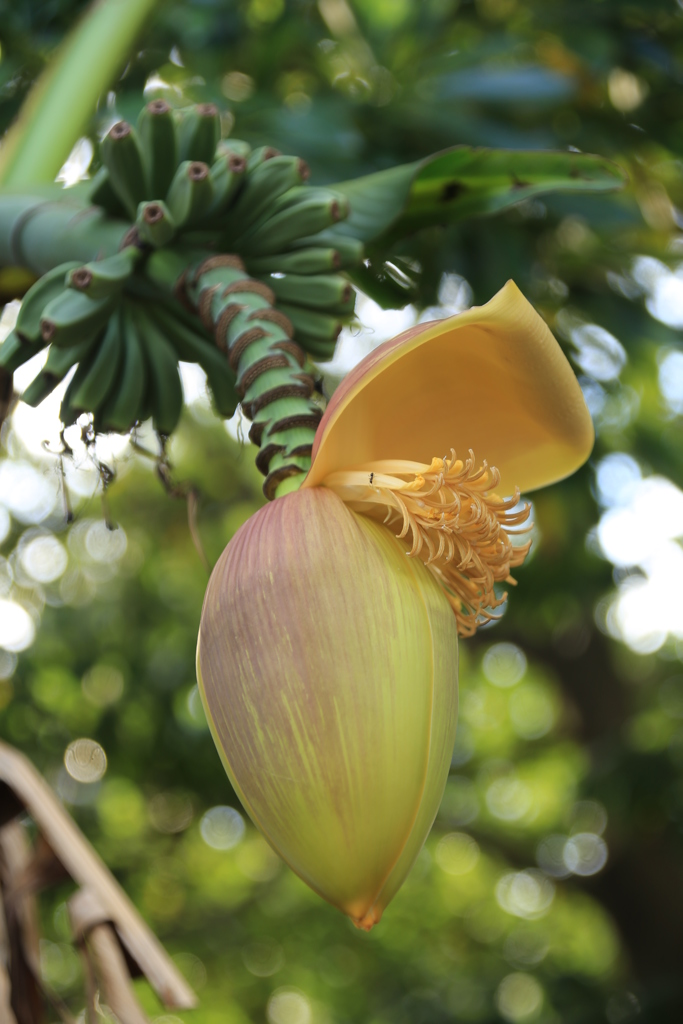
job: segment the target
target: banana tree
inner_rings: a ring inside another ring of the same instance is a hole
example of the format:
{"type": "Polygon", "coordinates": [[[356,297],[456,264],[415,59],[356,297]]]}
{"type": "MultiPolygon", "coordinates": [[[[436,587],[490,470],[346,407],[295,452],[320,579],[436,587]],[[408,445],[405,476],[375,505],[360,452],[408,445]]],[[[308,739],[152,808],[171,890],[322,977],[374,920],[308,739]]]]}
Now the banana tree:
{"type": "Polygon", "coordinates": [[[200,641],[199,676],[207,713],[229,775],[256,823],[302,878],[365,929],[373,926],[409,871],[436,813],[451,756],[457,704],[457,635],[470,635],[504,599],[499,589],[526,553],[509,538],[529,514],[515,508],[520,493],[570,474],[589,456],[592,425],[573,372],[544,323],[511,283],[487,305],[440,325],[422,325],[378,350],[340,389],[324,416],[317,363],[332,358],[340,330],[354,318],[355,284],[389,306],[408,302],[411,294],[384,271],[398,241],[422,228],[500,212],[529,197],[553,191],[600,192],[622,185],[620,169],[600,157],[576,153],[500,151],[459,146],[412,164],[323,188],[309,182],[309,167],[298,157],[222,135],[220,111],[211,103],[174,108],[162,99],[145,105],[136,123],[116,122],[99,145],[100,169],[91,181],[66,191],[42,184],[18,187],[8,172],[0,199],[0,265],[26,268],[35,278],[22,303],[15,328],[0,347],[0,367],[9,374],[46,346],[47,361],[21,397],[36,406],[72,372],[59,413],[65,428],[88,414],[93,432],[126,432],[147,419],[164,439],[175,430],[183,405],[178,361],[197,362],[206,373],[217,413],[229,418],[239,403],[247,416],[267,499],[280,499],[246,525],[220,560],[207,594],[200,641]],[[488,462],[446,455],[451,444],[479,449],[488,462]],[[405,553],[413,556],[416,570],[405,570],[405,553]]]}

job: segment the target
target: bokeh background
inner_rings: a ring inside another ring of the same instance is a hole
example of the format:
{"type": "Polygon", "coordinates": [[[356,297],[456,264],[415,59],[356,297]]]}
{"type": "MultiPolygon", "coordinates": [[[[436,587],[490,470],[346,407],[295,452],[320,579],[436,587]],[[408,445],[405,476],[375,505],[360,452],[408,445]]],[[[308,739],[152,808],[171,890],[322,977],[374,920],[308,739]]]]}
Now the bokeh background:
{"type": "MultiPolygon", "coordinates": [[[[108,439],[87,450],[69,433],[73,455],[61,456],[56,398],[34,411],[20,404],[3,428],[0,473],[0,735],[32,756],[201,996],[199,1010],[168,1015],[141,981],[139,995],[158,1024],[439,1024],[443,1022],[574,1024],[678,1023],[683,1017],[683,354],[683,4],[663,0],[167,0],[152,19],[121,79],[101,101],[93,134],[156,95],[220,102],[234,135],[305,157],[318,184],[352,177],[461,143],[499,147],[576,149],[612,157],[629,175],[625,191],[596,197],[556,196],[525,202],[499,217],[419,233],[397,252],[421,278],[411,306],[386,312],[360,295],[357,325],[345,332],[327,374],[328,388],[372,347],[423,317],[443,316],[486,300],[511,276],[550,323],[576,369],[598,432],[593,458],[574,478],[533,496],[536,543],[502,619],[462,644],[461,718],[451,774],[438,820],[410,878],[372,934],[359,933],[294,877],[246,821],[213,747],[195,686],[194,647],[207,571],[193,543],[185,501],[167,492],[192,488],[196,494],[196,529],[210,565],[241,523],[262,503],[261,484],[239,417],[225,425],[212,412],[200,371],[185,367],[186,412],[160,475],[153,434],[108,439]],[[68,745],[84,737],[95,745],[86,761],[68,745]]],[[[31,83],[85,5],[71,0],[0,2],[0,127],[7,127],[31,83]]],[[[42,971],[77,1015],[82,1009],[80,965],[67,937],[64,886],[43,899],[42,971]]],[[[62,172],[67,185],[87,172],[93,146],[84,138],[62,172]]],[[[0,332],[10,330],[18,305],[3,309],[0,332]]],[[[461,388],[487,385],[455,379],[453,401],[461,388]]],[[[16,373],[18,391],[36,367],[16,373]]]]}

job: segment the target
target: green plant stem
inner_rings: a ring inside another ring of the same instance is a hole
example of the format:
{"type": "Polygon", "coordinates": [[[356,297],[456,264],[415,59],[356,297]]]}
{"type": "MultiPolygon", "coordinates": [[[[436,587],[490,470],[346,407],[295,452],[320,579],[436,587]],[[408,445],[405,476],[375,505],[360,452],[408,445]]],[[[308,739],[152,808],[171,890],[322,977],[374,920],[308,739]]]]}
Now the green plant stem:
{"type": "Polygon", "coordinates": [[[118,251],[131,226],[125,222],[113,219],[96,207],[87,207],[67,199],[51,200],[41,196],[0,194],[0,265],[16,265],[26,267],[40,275],[56,266],[69,261],[85,262],[113,254],[118,251]]]}
{"type": "Polygon", "coordinates": [[[250,439],[262,447],[255,463],[266,476],[264,492],[269,499],[297,488],[310,468],[312,446],[321,411],[311,399],[314,380],[305,371],[305,353],[292,339],[292,330],[287,318],[273,308],[274,296],[267,286],[248,277],[236,256],[213,256],[195,263],[185,276],[185,294],[198,311],[205,325],[212,327],[218,347],[224,350],[237,376],[236,388],[241,397],[245,413],[252,421],[250,439]]]}

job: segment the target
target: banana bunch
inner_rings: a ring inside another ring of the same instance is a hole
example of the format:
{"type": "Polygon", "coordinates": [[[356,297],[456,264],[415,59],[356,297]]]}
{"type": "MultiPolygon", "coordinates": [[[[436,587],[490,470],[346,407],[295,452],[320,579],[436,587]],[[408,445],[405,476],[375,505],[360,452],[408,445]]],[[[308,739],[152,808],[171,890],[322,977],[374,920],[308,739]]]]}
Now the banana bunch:
{"type": "Polygon", "coordinates": [[[264,146],[253,150],[244,141],[222,138],[219,109],[209,103],[178,110],[157,99],[143,108],[136,126],[120,120],[100,143],[101,168],[88,186],[87,204],[100,207],[109,224],[122,224],[119,251],[94,246],[89,262],[65,261],[42,276],[25,295],[16,327],[0,348],[0,368],[12,371],[48,344],[47,361],[22,396],[32,406],[39,403],[72,371],[60,414],[66,426],[84,412],[93,414],[96,431],[126,431],[149,416],[161,434],[173,431],[183,406],[178,361],[196,362],[205,370],[218,413],[231,417],[240,398],[253,419],[252,438],[266,447],[258,463],[265,473],[273,456],[279,464],[304,456],[320,412],[310,399],[314,384],[311,360],[331,359],[341,327],[354,313],[354,292],[344,272],[363,261],[362,243],[330,230],[349,215],[345,198],[328,189],[309,186],[306,162],[264,146]]]}
{"type": "Polygon", "coordinates": [[[22,303],[15,328],[0,348],[0,366],[12,371],[49,343],[46,363],[21,396],[28,405],[36,406],[46,398],[73,368],[77,367],[62,401],[60,417],[65,425],[73,423],[82,412],[93,413],[96,430],[126,432],[138,422],[151,417],[156,430],[166,436],[176,427],[182,408],[182,391],[178,366],[179,359],[200,363],[207,375],[217,409],[222,416],[231,416],[236,408],[235,375],[198,320],[176,304],[148,301],[137,294],[131,278],[145,253],[137,246],[129,246],[112,256],[83,265],[64,263],[43,276],[28,291],[22,303]]]}
{"type": "Polygon", "coordinates": [[[94,180],[89,199],[115,216],[133,218],[138,239],[154,249],[172,245],[174,240],[241,256],[248,274],[267,284],[274,292],[277,306],[285,305],[299,345],[315,359],[330,359],[341,327],[353,314],[353,291],[347,279],[338,272],[358,265],[363,259],[363,244],[351,237],[331,234],[329,229],[349,215],[345,198],[327,189],[308,186],[309,169],[303,160],[265,146],[253,150],[242,140],[222,139],[219,110],[209,103],[174,111],[164,100],[154,100],[142,110],[136,128],[124,121],[114,125],[102,143],[103,166],[94,180]]]}

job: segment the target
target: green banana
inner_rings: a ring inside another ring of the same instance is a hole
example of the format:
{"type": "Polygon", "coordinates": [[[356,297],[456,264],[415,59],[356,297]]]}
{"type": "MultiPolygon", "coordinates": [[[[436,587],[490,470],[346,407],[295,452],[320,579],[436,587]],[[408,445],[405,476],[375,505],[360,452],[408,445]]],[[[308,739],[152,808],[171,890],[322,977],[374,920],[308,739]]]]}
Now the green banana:
{"type": "Polygon", "coordinates": [[[103,140],[101,146],[102,159],[109,172],[111,185],[125,207],[128,214],[134,218],[139,203],[147,197],[148,186],[140,143],[135,129],[126,121],[120,121],[113,126],[103,140]]]}
{"type": "Polygon", "coordinates": [[[123,351],[123,336],[120,310],[115,310],[108,322],[100,342],[92,354],[80,363],[68,390],[69,404],[80,413],[84,411],[95,412],[100,408],[115,385],[123,351]]]}
{"type": "Polygon", "coordinates": [[[36,343],[42,342],[41,327],[41,321],[45,307],[54,299],[66,290],[66,276],[68,272],[80,265],[76,262],[68,262],[50,270],[34,283],[23,298],[17,319],[16,330],[25,340],[36,343]]]}
{"type": "Polygon", "coordinates": [[[163,331],[142,306],[136,308],[134,314],[146,359],[148,375],[147,396],[154,427],[160,434],[169,435],[176,426],[181,415],[183,403],[183,393],[176,353],[163,331]]]}
{"type": "Polygon", "coordinates": [[[34,408],[38,406],[44,399],[48,397],[59,383],[61,379],[41,371],[31,382],[24,391],[21,396],[21,400],[26,404],[34,408]]]}
{"type": "Polygon", "coordinates": [[[311,355],[314,359],[322,361],[328,361],[333,358],[336,345],[336,339],[332,340],[328,340],[322,339],[318,336],[309,334],[301,331],[297,331],[295,337],[296,342],[303,348],[305,352],[311,355]]]}
{"type": "Polygon", "coordinates": [[[9,333],[0,347],[0,368],[12,374],[13,372],[36,354],[36,348],[29,343],[16,329],[9,333]]]}
{"type": "Polygon", "coordinates": [[[80,363],[90,350],[95,341],[95,336],[69,348],[61,348],[50,346],[47,359],[42,369],[22,394],[22,401],[31,406],[35,407],[47,397],[61,381],[74,364],[80,363]]]}
{"type": "Polygon", "coordinates": [[[157,199],[165,198],[179,160],[176,119],[170,106],[161,98],[147,104],[140,113],[137,126],[149,182],[150,194],[157,199]]]}
{"type": "Polygon", "coordinates": [[[314,197],[320,200],[325,199],[337,201],[340,219],[347,218],[349,211],[348,199],[341,193],[328,188],[316,186],[299,185],[293,187],[274,199],[265,216],[268,219],[285,210],[297,205],[314,197]]]}
{"type": "Polygon", "coordinates": [[[220,114],[217,107],[212,103],[203,103],[179,110],[175,112],[178,123],[178,157],[180,161],[190,160],[210,164],[215,158],[216,147],[220,138],[220,114]]]}
{"type": "Polygon", "coordinates": [[[240,252],[246,255],[267,255],[279,252],[289,247],[295,240],[303,235],[310,235],[339,221],[343,216],[343,210],[337,198],[326,194],[320,197],[316,194],[318,190],[311,189],[309,195],[258,224],[240,240],[240,252]]]}
{"type": "Polygon", "coordinates": [[[300,334],[317,339],[322,342],[336,341],[342,327],[341,322],[335,317],[328,314],[285,303],[278,303],[278,308],[291,322],[297,338],[300,334]]]}
{"type": "Polygon", "coordinates": [[[137,231],[141,241],[156,248],[163,247],[172,240],[176,232],[176,226],[170,211],[164,202],[159,200],[154,200],[141,203],[138,208],[136,223],[137,231]]]}
{"type": "Polygon", "coordinates": [[[141,340],[129,309],[124,305],[120,311],[123,341],[123,356],[121,368],[114,388],[106,399],[102,408],[97,410],[96,419],[99,428],[124,433],[130,430],[139,418],[145,397],[147,377],[147,368],[141,340]]]}
{"type": "Polygon", "coordinates": [[[218,143],[216,149],[216,158],[226,155],[234,154],[243,157],[245,160],[248,159],[252,151],[250,144],[242,140],[234,139],[221,139],[218,143]]]}
{"type": "Polygon", "coordinates": [[[266,256],[247,258],[246,267],[248,272],[251,276],[275,273],[290,273],[302,275],[311,275],[329,273],[341,268],[342,261],[338,251],[332,248],[306,248],[291,252],[266,256]]]}
{"type": "Polygon", "coordinates": [[[210,174],[213,196],[211,204],[207,211],[207,217],[220,217],[226,210],[243,183],[246,169],[246,159],[231,152],[220,156],[211,166],[210,174]]]}
{"type": "Polygon", "coordinates": [[[96,260],[71,270],[66,274],[66,282],[69,287],[84,293],[90,298],[96,300],[117,295],[123,288],[143,254],[137,246],[127,246],[126,248],[111,256],[101,260],[96,260]]]}
{"type": "Polygon", "coordinates": [[[213,191],[209,167],[205,162],[191,161],[184,161],[178,168],[173,178],[167,195],[166,202],[174,222],[179,227],[183,227],[200,219],[202,215],[208,211],[213,198],[213,191]]]}
{"type": "Polygon", "coordinates": [[[115,298],[109,296],[93,299],[83,292],[76,289],[67,288],[49,302],[44,309],[40,324],[43,341],[60,346],[70,346],[93,335],[105,324],[115,304],[115,298]]]}
{"type": "Polygon", "coordinates": [[[319,274],[310,276],[285,273],[265,276],[261,279],[272,289],[278,300],[315,309],[325,309],[347,314],[353,311],[355,294],[351,285],[342,275],[329,275],[319,274]]]}
{"type": "Polygon", "coordinates": [[[218,350],[212,341],[204,338],[183,321],[183,319],[157,303],[150,311],[165,337],[172,344],[181,360],[198,363],[206,373],[218,413],[225,418],[231,417],[235,412],[239,399],[235,391],[235,375],[228,362],[226,355],[218,350]]]}
{"type": "Polygon", "coordinates": [[[110,215],[117,218],[125,218],[127,214],[126,208],[112,187],[108,169],[102,166],[94,176],[91,182],[87,193],[90,203],[101,207],[110,215]]]}
{"type": "Polygon", "coordinates": [[[247,167],[249,172],[253,172],[257,167],[263,163],[281,155],[279,151],[269,146],[262,146],[250,152],[247,159],[247,167]]]}
{"type": "Polygon", "coordinates": [[[47,359],[43,367],[43,372],[53,375],[59,379],[63,378],[71,367],[84,359],[100,338],[95,336],[68,348],[49,347],[47,359]]]}
{"type": "Polygon", "coordinates": [[[320,246],[333,248],[338,254],[340,258],[340,263],[338,269],[359,265],[363,261],[365,254],[363,243],[357,239],[346,235],[342,235],[333,229],[328,229],[308,237],[299,238],[291,244],[292,249],[297,250],[320,246]]]}
{"type": "Polygon", "coordinates": [[[302,185],[307,179],[310,173],[307,164],[297,157],[285,156],[277,156],[261,163],[248,173],[239,197],[229,212],[228,228],[234,234],[244,231],[262,217],[272,206],[274,201],[293,188],[302,185]]]}

